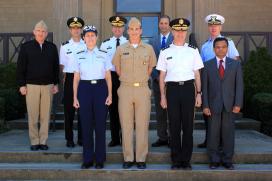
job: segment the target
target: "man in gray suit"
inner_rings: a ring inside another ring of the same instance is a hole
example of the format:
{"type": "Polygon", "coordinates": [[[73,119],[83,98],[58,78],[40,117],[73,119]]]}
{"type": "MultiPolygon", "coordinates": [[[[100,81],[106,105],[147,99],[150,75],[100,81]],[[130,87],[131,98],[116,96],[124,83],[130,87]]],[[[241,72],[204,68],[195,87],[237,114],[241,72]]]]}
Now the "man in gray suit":
{"type": "Polygon", "coordinates": [[[220,166],[220,162],[227,169],[234,169],[232,162],[232,158],[234,154],[234,135],[235,129],[233,113],[239,113],[243,102],[243,82],[241,65],[239,61],[226,57],[228,50],[228,40],[223,37],[218,37],[213,41],[213,46],[216,57],[204,63],[204,68],[202,76],[203,107],[203,113],[209,117],[208,126],[209,131],[208,134],[208,154],[210,161],[210,168],[215,169],[220,166]],[[219,150],[220,134],[222,137],[222,143],[223,153],[222,156],[219,150]]]}
{"type": "MultiPolygon", "coordinates": [[[[162,108],[160,104],[160,97],[161,97],[159,85],[159,74],[158,70],[154,69],[153,70],[151,77],[152,76],[153,83],[152,84],[155,101],[156,116],[157,122],[157,134],[159,138],[157,141],[152,144],[152,147],[158,147],[166,145],[168,145],[168,141],[167,122],[167,114],[166,109],[162,109],[162,108]]],[[[166,15],[160,17],[159,23],[160,35],[152,41],[152,45],[156,55],[157,59],[158,59],[160,52],[160,50],[167,47],[172,43],[173,39],[173,37],[170,31],[170,27],[169,25],[170,21],[170,17],[166,15]]]]}

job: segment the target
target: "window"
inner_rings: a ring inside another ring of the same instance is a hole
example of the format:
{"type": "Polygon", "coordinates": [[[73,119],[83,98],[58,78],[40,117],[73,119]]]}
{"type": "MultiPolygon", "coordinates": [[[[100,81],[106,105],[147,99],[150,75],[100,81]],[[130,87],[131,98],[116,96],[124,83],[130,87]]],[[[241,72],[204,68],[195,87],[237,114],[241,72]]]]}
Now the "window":
{"type": "Polygon", "coordinates": [[[141,21],[142,25],[143,32],[142,36],[142,40],[148,43],[155,37],[158,36],[159,32],[158,25],[159,17],[161,14],[162,10],[163,0],[115,0],[115,11],[117,15],[120,15],[126,17],[128,21],[131,17],[136,17],[141,21]]]}

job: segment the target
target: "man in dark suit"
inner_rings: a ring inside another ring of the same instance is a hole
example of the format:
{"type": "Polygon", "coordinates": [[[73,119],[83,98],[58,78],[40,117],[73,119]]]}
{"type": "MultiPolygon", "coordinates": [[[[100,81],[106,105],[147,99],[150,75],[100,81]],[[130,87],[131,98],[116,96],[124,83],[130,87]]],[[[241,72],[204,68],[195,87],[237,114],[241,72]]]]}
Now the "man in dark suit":
{"type": "Polygon", "coordinates": [[[215,169],[220,166],[220,161],[226,169],[234,169],[232,162],[232,158],[234,154],[234,135],[235,131],[234,118],[234,113],[239,113],[243,102],[243,82],[241,65],[239,61],[226,57],[228,50],[228,40],[223,37],[219,37],[214,40],[213,46],[216,57],[205,63],[202,78],[203,104],[203,113],[209,117],[208,124],[209,133],[208,131],[208,154],[210,161],[210,168],[215,169]],[[222,149],[223,153],[222,156],[219,150],[220,134],[222,138],[222,149]]]}
{"type": "MultiPolygon", "coordinates": [[[[166,109],[162,109],[160,105],[160,99],[161,93],[160,95],[159,80],[159,72],[155,69],[154,69],[151,76],[152,76],[153,83],[152,84],[153,92],[155,100],[156,117],[157,121],[157,134],[159,138],[157,141],[152,144],[152,147],[158,147],[166,145],[168,145],[168,141],[167,122],[167,114],[166,109]]],[[[160,50],[168,46],[172,43],[173,39],[173,37],[170,31],[170,27],[169,25],[170,21],[170,17],[166,15],[160,17],[159,23],[160,35],[152,41],[152,45],[156,55],[157,59],[158,59],[160,52],[160,50]]]]}

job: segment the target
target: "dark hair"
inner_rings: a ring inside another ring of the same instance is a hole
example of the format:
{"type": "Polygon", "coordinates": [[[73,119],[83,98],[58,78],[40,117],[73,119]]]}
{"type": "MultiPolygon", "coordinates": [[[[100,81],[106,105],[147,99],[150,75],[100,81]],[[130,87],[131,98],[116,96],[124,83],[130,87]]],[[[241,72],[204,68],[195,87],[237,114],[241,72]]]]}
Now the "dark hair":
{"type": "Polygon", "coordinates": [[[162,15],[161,17],[160,15],[159,21],[164,18],[168,19],[169,20],[169,24],[171,20],[169,16],[167,15],[162,15]]]}
{"type": "Polygon", "coordinates": [[[229,42],[228,44],[228,39],[224,37],[218,37],[214,40],[213,44],[213,48],[215,48],[216,43],[220,41],[225,41],[227,45],[228,48],[229,42]]]}

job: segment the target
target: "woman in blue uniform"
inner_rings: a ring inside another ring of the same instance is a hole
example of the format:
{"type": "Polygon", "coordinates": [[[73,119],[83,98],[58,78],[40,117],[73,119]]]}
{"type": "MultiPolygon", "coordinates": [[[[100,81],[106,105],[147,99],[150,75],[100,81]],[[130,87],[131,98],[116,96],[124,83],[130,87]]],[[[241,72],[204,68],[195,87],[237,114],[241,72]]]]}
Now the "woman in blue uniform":
{"type": "Polygon", "coordinates": [[[107,55],[104,51],[98,49],[96,45],[97,39],[97,29],[93,26],[85,26],[83,30],[83,37],[86,44],[86,48],[77,52],[75,56],[76,60],[74,71],[75,69],[74,78],[74,108],[80,108],[81,124],[82,128],[83,154],[83,162],[81,168],[86,169],[92,167],[95,160],[95,168],[100,169],[104,168],[104,163],[106,159],[106,144],[105,140],[106,120],[108,110],[107,108],[112,102],[112,87],[110,70],[112,66],[111,62],[107,55]]]}

